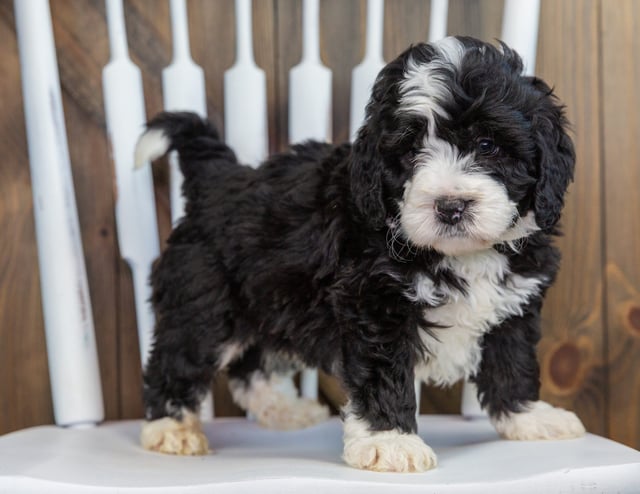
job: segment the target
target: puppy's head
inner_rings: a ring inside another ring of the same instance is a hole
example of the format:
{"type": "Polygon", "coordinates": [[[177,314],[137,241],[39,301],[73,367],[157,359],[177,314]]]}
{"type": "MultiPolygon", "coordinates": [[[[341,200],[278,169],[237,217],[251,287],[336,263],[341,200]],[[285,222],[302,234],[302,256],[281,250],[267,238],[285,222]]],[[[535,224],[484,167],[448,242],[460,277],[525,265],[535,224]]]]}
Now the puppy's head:
{"type": "Polygon", "coordinates": [[[373,228],[382,228],[385,224],[396,229],[411,244],[420,248],[432,248],[450,256],[486,249],[497,244],[523,239],[535,231],[552,232],[560,216],[565,191],[573,175],[575,157],[572,143],[566,132],[567,123],[563,109],[548,86],[539,79],[522,75],[523,66],[519,56],[503,44],[498,47],[469,38],[447,38],[437,43],[412,46],[382,70],[375,83],[365,122],[354,143],[351,158],[351,187],[356,207],[373,228]]]}

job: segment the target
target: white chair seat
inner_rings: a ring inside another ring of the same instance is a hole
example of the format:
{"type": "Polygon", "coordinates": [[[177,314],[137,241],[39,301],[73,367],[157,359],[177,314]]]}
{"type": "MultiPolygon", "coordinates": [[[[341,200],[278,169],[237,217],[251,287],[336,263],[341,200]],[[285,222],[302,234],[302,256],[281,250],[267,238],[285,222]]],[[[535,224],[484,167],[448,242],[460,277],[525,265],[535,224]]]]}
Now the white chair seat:
{"type": "Polygon", "coordinates": [[[16,432],[0,437],[0,493],[44,492],[55,493],[116,492],[120,494],[144,491],[158,493],[299,493],[329,492],[336,493],[486,493],[619,492],[640,493],[640,452],[595,435],[576,440],[558,441],[517,442],[501,440],[486,419],[467,421],[458,416],[424,416],[419,419],[420,434],[439,455],[438,469],[422,474],[384,474],[351,469],[341,461],[342,431],[338,418],[306,430],[287,432],[265,430],[245,419],[218,419],[205,425],[205,431],[216,452],[205,457],[179,457],[147,452],[139,446],[140,421],[115,422],[84,430],[43,426],[16,432]]]}

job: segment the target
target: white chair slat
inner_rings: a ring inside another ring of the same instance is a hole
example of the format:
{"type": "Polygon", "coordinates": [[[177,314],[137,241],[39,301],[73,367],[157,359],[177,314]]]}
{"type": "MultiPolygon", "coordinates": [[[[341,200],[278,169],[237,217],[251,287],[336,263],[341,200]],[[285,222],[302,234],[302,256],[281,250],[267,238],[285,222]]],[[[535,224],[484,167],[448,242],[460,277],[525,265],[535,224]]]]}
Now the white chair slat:
{"type": "MultiPolygon", "coordinates": [[[[170,0],[170,11],[172,34],[173,58],[170,64],[162,72],[163,104],[165,111],[192,111],[203,117],[207,117],[207,108],[204,71],[191,58],[186,0],[170,0]]],[[[171,152],[169,158],[170,180],[170,203],[172,224],[176,225],[184,214],[185,204],[181,189],[183,180],[182,174],[179,168],[177,153],[171,152]]],[[[213,397],[210,391],[201,403],[199,415],[202,420],[212,419],[214,413],[213,397]]]]}
{"type": "Polygon", "coordinates": [[[429,27],[429,42],[433,42],[446,37],[447,33],[448,9],[448,0],[432,0],[431,3],[430,22],[429,27]]]}
{"type": "Polygon", "coordinates": [[[49,4],[47,0],[15,0],[14,7],[22,73],[22,79],[36,229],[41,289],[51,387],[55,420],[58,425],[69,425],[100,422],[104,414],[91,305],[72,178],[49,4]]]}
{"type": "Polygon", "coordinates": [[[253,58],[251,0],[236,0],[236,62],[224,75],[224,112],[225,140],[233,148],[241,162],[256,166],[267,156],[268,150],[266,79],[264,71],[256,65],[253,58]]]}
{"type": "Polygon", "coordinates": [[[292,68],[289,74],[289,142],[293,144],[311,139],[323,142],[332,142],[332,72],[323,65],[320,57],[319,28],[319,0],[303,0],[303,54],[301,62],[292,68]]]}
{"type": "MultiPolygon", "coordinates": [[[[320,53],[319,26],[319,0],[303,0],[303,54],[301,62],[292,68],[289,74],[289,141],[293,144],[311,139],[323,142],[332,142],[332,72],[322,64],[320,53]]],[[[300,392],[303,397],[317,400],[319,383],[317,370],[307,369],[301,373],[300,392]]]]}
{"type": "MultiPolygon", "coordinates": [[[[188,21],[186,4],[185,0],[170,0],[170,7],[173,47],[173,60],[162,72],[163,104],[166,111],[192,111],[204,117],[207,115],[207,108],[204,71],[193,60],[190,53],[188,21]]],[[[176,152],[172,152],[169,158],[170,174],[170,199],[172,224],[176,224],[179,219],[184,215],[184,200],[181,193],[182,175],[179,169],[176,152]]]]}
{"type": "Polygon", "coordinates": [[[141,362],[145,363],[150,350],[155,318],[148,301],[152,295],[148,280],[152,263],[160,253],[152,173],[149,165],[135,171],[134,164],[134,151],[137,140],[146,123],[142,78],[140,70],[129,58],[127,46],[125,23],[122,0],[106,0],[108,26],[111,50],[111,57],[102,74],[106,123],[115,170],[117,190],[116,205],[116,221],[120,254],[127,262],[132,272],[141,362]]]}
{"type": "Polygon", "coordinates": [[[357,132],[365,119],[365,109],[376,77],[384,65],[383,50],[384,6],[384,0],[368,0],[367,5],[365,57],[352,71],[350,102],[350,123],[349,134],[352,141],[356,138],[357,132]]]}
{"type": "Polygon", "coordinates": [[[538,35],[538,31],[540,7],[540,0],[505,0],[505,4],[503,14],[502,33],[501,37],[504,42],[519,53],[523,60],[526,74],[533,75],[535,70],[538,35]]]}

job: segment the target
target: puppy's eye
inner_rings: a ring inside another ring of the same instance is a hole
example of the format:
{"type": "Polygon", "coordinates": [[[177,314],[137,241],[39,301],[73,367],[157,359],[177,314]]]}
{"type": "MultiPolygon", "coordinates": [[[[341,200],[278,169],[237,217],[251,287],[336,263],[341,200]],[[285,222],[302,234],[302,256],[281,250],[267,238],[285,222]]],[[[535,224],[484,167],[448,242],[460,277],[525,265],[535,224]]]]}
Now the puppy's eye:
{"type": "Polygon", "coordinates": [[[488,138],[482,138],[477,140],[476,147],[478,153],[484,156],[494,156],[499,152],[499,148],[492,139],[488,138]]]}

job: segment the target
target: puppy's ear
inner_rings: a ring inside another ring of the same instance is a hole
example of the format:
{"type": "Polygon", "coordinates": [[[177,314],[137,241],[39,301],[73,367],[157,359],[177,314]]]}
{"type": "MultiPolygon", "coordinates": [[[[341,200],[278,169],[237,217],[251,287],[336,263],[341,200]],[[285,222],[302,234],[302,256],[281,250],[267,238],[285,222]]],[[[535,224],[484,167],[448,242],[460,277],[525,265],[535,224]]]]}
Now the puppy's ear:
{"type": "Polygon", "coordinates": [[[532,85],[544,94],[541,100],[540,111],[534,115],[533,126],[536,144],[539,176],[535,192],[534,211],[537,224],[543,231],[551,232],[559,219],[564,202],[564,196],[569,184],[573,179],[575,164],[575,153],[573,143],[567,132],[569,125],[564,113],[564,108],[553,94],[551,89],[540,79],[532,78],[532,85]]]}
{"type": "Polygon", "coordinates": [[[384,227],[388,211],[385,203],[386,183],[397,171],[399,158],[412,144],[412,140],[415,136],[415,130],[397,114],[400,96],[399,85],[403,78],[408,58],[427,50],[432,50],[421,55],[424,60],[433,50],[424,44],[412,46],[384,67],[376,79],[366,110],[366,118],[353,144],[350,161],[351,192],[356,209],[369,226],[375,229],[384,227]]]}
{"type": "Polygon", "coordinates": [[[363,126],[360,130],[352,148],[350,168],[350,176],[351,194],[355,205],[360,215],[370,227],[377,230],[384,226],[387,213],[383,196],[383,184],[384,160],[379,149],[379,141],[374,134],[374,123],[369,120],[368,125],[363,126]]]}

